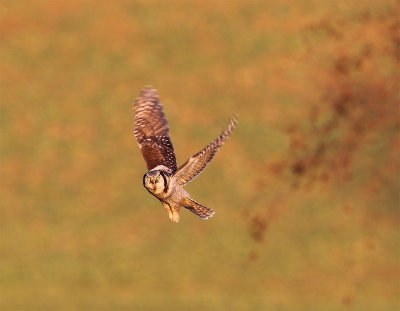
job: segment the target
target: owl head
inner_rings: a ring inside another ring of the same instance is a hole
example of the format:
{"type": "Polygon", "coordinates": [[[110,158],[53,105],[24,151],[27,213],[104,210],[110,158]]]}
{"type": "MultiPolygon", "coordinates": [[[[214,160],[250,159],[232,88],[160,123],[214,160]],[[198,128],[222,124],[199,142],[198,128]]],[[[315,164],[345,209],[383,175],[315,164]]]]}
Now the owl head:
{"type": "Polygon", "coordinates": [[[143,183],[149,192],[156,194],[162,193],[165,189],[167,185],[167,180],[166,176],[163,171],[155,170],[151,170],[144,175],[143,179],[143,183]]]}

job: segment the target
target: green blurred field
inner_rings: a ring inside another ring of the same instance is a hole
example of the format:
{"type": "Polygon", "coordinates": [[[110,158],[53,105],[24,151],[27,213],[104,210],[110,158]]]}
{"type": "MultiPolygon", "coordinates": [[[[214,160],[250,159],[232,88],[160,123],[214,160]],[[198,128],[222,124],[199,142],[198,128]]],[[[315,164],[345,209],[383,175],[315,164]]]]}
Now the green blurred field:
{"type": "Polygon", "coordinates": [[[0,310],[397,310],[400,306],[399,120],[400,8],[397,1],[131,1],[0,1],[0,80],[1,163],[0,310]],[[145,165],[133,136],[132,103],[143,87],[150,84],[158,89],[165,108],[179,164],[218,135],[234,112],[239,114],[239,127],[205,172],[187,187],[194,199],[216,210],[216,217],[204,222],[185,210],[178,225],[170,223],[164,208],[141,186],[145,165]]]}

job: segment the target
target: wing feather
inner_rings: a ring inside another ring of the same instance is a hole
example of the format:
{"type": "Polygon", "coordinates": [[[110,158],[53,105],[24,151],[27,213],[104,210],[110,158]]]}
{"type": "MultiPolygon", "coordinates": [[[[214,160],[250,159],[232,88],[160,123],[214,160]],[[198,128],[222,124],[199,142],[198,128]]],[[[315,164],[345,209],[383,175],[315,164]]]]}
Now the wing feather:
{"type": "Polygon", "coordinates": [[[178,184],[184,186],[200,174],[212,160],[219,149],[230,136],[235,127],[237,123],[237,119],[234,117],[226,129],[212,142],[200,151],[187,160],[174,174],[173,177],[175,177],[178,184]]]}
{"type": "Polygon", "coordinates": [[[177,169],[176,157],[174,151],[173,145],[169,135],[169,129],[167,120],[163,111],[163,107],[159,100],[157,90],[149,86],[144,89],[136,100],[135,105],[135,127],[134,134],[140,148],[148,169],[150,170],[160,165],[164,165],[173,172],[177,169]]]}

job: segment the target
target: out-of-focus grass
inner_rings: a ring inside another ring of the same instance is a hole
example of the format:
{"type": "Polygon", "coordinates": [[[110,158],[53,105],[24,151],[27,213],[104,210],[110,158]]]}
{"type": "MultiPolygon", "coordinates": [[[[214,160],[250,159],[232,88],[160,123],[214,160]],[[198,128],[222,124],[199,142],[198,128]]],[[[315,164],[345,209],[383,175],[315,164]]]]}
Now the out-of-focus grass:
{"type": "Polygon", "coordinates": [[[328,310],[395,310],[399,305],[399,196],[398,91],[399,66],[398,5],[395,1],[221,1],[211,2],[77,1],[2,1],[0,26],[1,166],[0,309],[5,310],[328,310]],[[149,84],[158,88],[171,126],[171,134],[180,164],[216,136],[235,111],[239,114],[239,127],[205,172],[187,187],[197,201],[216,209],[217,215],[207,223],[184,211],[179,225],[171,225],[161,205],[140,184],[146,168],[133,138],[132,103],[142,87],[149,84]]]}

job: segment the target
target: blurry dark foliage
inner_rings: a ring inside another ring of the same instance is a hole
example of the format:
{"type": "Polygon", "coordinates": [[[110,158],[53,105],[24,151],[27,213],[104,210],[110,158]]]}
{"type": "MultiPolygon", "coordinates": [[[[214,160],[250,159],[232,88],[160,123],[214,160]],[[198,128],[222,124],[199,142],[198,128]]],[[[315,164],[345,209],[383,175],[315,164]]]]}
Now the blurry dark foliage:
{"type": "MultiPolygon", "coordinates": [[[[323,184],[329,184],[339,188],[351,182],[360,157],[368,157],[367,149],[374,145],[379,145],[379,140],[389,141],[390,150],[383,150],[379,152],[395,153],[399,146],[399,139],[398,135],[400,126],[399,117],[399,71],[394,68],[388,70],[392,74],[387,74],[383,71],[375,71],[371,73],[371,63],[379,67],[381,59],[387,59],[390,65],[398,66],[400,58],[400,23],[395,12],[377,18],[382,22],[384,30],[381,34],[384,44],[367,41],[367,36],[359,38],[357,49],[350,52],[342,50],[344,36],[349,30],[327,18],[306,28],[305,33],[323,33],[336,49],[324,51],[330,59],[330,66],[318,69],[320,73],[313,75],[320,80],[307,82],[321,87],[317,102],[311,103],[303,119],[289,125],[286,130],[290,142],[286,158],[270,164],[274,178],[290,185],[279,194],[282,201],[295,191],[306,191],[312,187],[323,184]]],[[[249,230],[253,239],[258,242],[264,242],[265,233],[273,217],[284,204],[275,204],[269,204],[249,218],[249,230]]],[[[387,162],[367,169],[375,170],[374,178],[383,186],[388,182],[382,177],[384,169],[389,170],[387,162]]],[[[360,24],[368,24],[372,19],[369,13],[358,17],[360,24]]],[[[249,259],[254,260],[258,258],[253,254],[249,259]]]]}

